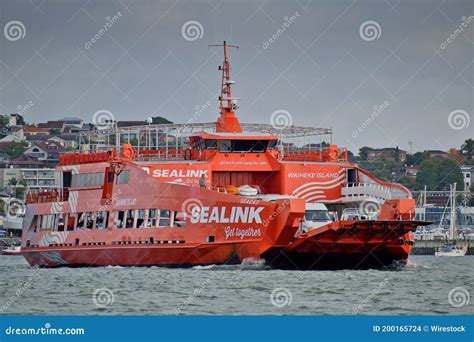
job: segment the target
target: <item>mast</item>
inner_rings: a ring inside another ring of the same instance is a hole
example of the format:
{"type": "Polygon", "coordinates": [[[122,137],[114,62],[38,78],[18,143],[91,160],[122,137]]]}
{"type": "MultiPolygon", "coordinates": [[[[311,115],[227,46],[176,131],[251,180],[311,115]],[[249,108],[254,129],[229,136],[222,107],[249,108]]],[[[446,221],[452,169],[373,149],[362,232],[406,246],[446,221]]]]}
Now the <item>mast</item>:
{"type": "Polygon", "coordinates": [[[216,46],[223,47],[224,53],[224,60],[222,66],[219,66],[218,70],[222,72],[221,83],[221,93],[219,97],[220,109],[220,116],[215,124],[216,132],[237,133],[241,133],[242,129],[239,121],[234,112],[237,108],[237,101],[241,99],[239,98],[232,97],[232,84],[234,84],[230,76],[230,64],[228,58],[227,48],[234,48],[238,49],[238,46],[232,45],[228,45],[225,40],[222,45],[210,45],[208,46],[212,47],[216,46]]]}
{"type": "Polygon", "coordinates": [[[456,183],[454,183],[451,188],[451,202],[450,223],[450,228],[451,240],[454,241],[456,240],[456,183]]]}

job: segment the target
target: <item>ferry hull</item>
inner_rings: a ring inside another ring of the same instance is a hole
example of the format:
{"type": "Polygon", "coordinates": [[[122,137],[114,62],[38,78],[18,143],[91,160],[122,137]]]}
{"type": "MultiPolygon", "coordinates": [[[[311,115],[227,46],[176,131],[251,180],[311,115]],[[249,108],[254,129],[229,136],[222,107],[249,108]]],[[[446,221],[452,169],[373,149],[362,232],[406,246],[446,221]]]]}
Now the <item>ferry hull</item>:
{"type": "Polygon", "coordinates": [[[259,247],[259,242],[252,243],[246,243],[245,247],[237,244],[205,245],[194,247],[190,246],[186,247],[152,245],[122,246],[107,248],[96,248],[60,249],[36,250],[32,249],[22,253],[31,266],[40,267],[84,267],[111,266],[152,266],[185,267],[200,265],[223,264],[240,264],[243,260],[251,258],[258,259],[260,255],[255,252],[259,247]]]}
{"type": "Polygon", "coordinates": [[[412,232],[418,224],[425,223],[414,221],[338,221],[313,230],[308,233],[301,234],[283,250],[272,250],[265,254],[265,258],[272,267],[286,269],[306,270],[329,269],[362,269],[383,267],[396,263],[406,263],[414,242],[412,232]]]}

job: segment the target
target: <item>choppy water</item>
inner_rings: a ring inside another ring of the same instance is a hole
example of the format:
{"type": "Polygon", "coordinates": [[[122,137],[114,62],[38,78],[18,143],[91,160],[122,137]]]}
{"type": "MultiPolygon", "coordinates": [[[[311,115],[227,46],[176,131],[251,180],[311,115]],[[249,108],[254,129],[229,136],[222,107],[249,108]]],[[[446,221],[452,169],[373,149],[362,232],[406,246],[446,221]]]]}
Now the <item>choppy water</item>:
{"type": "Polygon", "coordinates": [[[22,257],[0,256],[0,314],[74,314],[154,315],[181,314],[266,315],[351,314],[372,315],[385,314],[419,314],[423,315],[464,314],[474,314],[474,257],[454,258],[438,258],[430,256],[412,256],[407,267],[389,270],[333,271],[290,271],[270,270],[259,264],[249,264],[237,266],[212,266],[187,269],[106,267],[102,268],[54,269],[31,269],[22,257]],[[448,297],[451,290],[451,305],[448,297]]]}

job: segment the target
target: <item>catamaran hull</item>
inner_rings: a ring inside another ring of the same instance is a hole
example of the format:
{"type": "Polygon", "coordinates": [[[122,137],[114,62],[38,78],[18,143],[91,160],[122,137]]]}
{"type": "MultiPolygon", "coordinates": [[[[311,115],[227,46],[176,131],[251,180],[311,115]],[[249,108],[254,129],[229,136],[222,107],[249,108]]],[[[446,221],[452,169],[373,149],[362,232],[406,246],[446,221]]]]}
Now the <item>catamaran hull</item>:
{"type": "Polygon", "coordinates": [[[247,259],[259,259],[259,254],[254,252],[259,249],[257,241],[255,244],[249,243],[244,246],[236,244],[208,245],[195,247],[189,246],[177,247],[179,246],[167,246],[155,245],[121,246],[109,248],[80,248],[72,250],[63,249],[31,250],[22,253],[30,265],[36,267],[84,267],[111,266],[156,266],[179,267],[189,267],[199,265],[224,264],[238,264],[247,259]]]}
{"type": "Polygon", "coordinates": [[[301,234],[285,248],[281,250],[272,249],[263,256],[270,266],[283,269],[306,270],[337,269],[357,269],[378,268],[396,264],[405,264],[414,243],[412,232],[418,224],[425,224],[417,221],[338,221],[313,230],[308,233],[301,234]]]}

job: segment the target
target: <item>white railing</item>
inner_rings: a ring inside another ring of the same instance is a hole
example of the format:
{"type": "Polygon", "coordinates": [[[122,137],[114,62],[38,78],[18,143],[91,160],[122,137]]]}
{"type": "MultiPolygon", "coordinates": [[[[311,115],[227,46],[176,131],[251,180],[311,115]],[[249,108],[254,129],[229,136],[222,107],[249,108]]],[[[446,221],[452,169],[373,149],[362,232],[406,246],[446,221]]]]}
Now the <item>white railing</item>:
{"type": "Polygon", "coordinates": [[[342,188],[342,202],[355,202],[369,200],[374,201],[383,202],[388,199],[392,199],[392,188],[374,183],[358,183],[351,186],[347,186],[342,188]]]}

